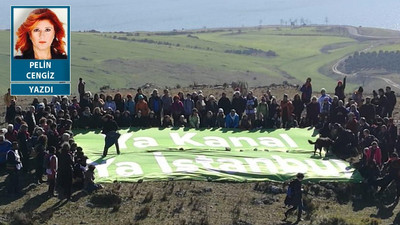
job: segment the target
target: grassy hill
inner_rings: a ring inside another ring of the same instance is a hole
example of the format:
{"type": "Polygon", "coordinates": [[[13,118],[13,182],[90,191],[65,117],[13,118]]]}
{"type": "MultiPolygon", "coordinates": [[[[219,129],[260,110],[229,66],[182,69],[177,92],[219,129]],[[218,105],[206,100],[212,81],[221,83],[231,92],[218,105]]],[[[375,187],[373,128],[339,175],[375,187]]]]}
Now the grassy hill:
{"type": "MultiPolygon", "coordinates": [[[[294,29],[287,27],[241,28],[153,33],[142,32],[138,33],[87,33],[73,32],[71,37],[72,45],[72,90],[75,94],[78,77],[83,77],[86,81],[90,90],[96,91],[102,86],[108,84],[113,88],[126,88],[137,87],[147,83],[153,83],[160,87],[168,86],[173,87],[177,85],[186,86],[196,83],[207,84],[222,84],[240,80],[249,82],[249,86],[257,86],[285,82],[301,84],[308,77],[312,77],[315,90],[324,87],[332,91],[336,83],[335,80],[341,78],[333,76],[330,70],[330,66],[343,57],[371,46],[381,49],[392,49],[398,42],[376,40],[362,41],[354,40],[344,27],[323,27],[303,27],[294,29]],[[260,54],[240,54],[228,53],[234,51],[244,51],[249,49],[258,50],[262,52],[273,52],[277,56],[267,56],[260,54]]],[[[9,62],[10,42],[9,31],[0,31],[0,77],[9,82],[9,76],[10,67],[9,62]]],[[[370,35],[374,35],[395,37],[395,31],[381,31],[366,29],[361,32],[370,35]]],[[[0,88],[4,90],[9,86],[8,82],[1,82],[0,88]]],[[[349,90],[358,86],[355,82],[349,85],[349,90]]]]}

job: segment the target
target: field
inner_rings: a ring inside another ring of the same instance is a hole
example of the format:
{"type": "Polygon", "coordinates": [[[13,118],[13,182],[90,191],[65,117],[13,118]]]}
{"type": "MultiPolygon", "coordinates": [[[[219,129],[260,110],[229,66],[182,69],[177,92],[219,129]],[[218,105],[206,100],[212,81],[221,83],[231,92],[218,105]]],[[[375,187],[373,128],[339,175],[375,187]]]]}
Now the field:
{"type": "MultiPolygon", "coordinates": [[[[87,84],[87,89],[97,93],[102,86],[110,85],[109,93],[120,91],[124,94],[147,83],[152,83],[151,87],[171,87],[171,93],[196,91],[188,85],[201,84],[229,84],[233,81],[247,81],[250,87],[255,87],[256,96],[260,96],[270,84],[286,81],[292,84],[302,84],[307,76],[313,78],[314,92],[323,87],[332,93],[337,80],[343,77],[332,73],[332,65],[344,57],[358,51],[400,50],[399,32],[367,28],[353,28],[334,26],[293,28],[285,27],[237,28],[214,30],[181,31],[165,33],[121,33],[73,32],[72,37],[72,90],[75,95],[78,77],[83,77],[87,84]],[[227,51],[243,51],[251,49],[262,50],[252,55],[228,53],[227,51]],[[267,51],[274,51],[277,56],[262,56],[267,51]]],[[[179,224],[183,225],[208,224],[233,224],[237,225],[260,224],[293,224],[295,216],[290,217],[289,222],[282,222],[284,210],[283,201],[287,184],[265,182],[243,183],[226,183],[191,181],[173,181],[106,184],[104,189],[95,194],[89,195],[81,191],[75,191],[71,202],[46,197],[47,184],[33,185],[30,177],[24,177],[22,196],[8,196],[5,190],[6,174],[0,173],[0,224],[179,224]]],[[[299,224],[330,224],[353,225],[400,224],[399,206],[393,201],[394,185],[381,196],[371,196],[362,184],[321,183],[305,185],[306,193],[305,221],[299,224]]],[[[5,82],[0,82],[0,88],[4,93],[9,84],[10,58],[9,31],[0,31],[0,76],[5,82]]],[[[371,88],[386,85],[384,81],[374,79],[368,74],[363,77],[349,77],[348,93],[360,85],[371,88]]],[[[279,99],[285,92],[292,96],[299,90],[285,87],[281,89],[270,88],[279,99]]],[[[202,88],[205,94],[219,95],[226,89],[202,88]]],[[[31,98],[19,98],[19,104],[25,106],[31,102],[31,98]]],[[[385,78],[396,81],[398,74],[386,74],[385,78]]],[[[395,118],[399,119],[399,106],[395,110],[395,118]]],[[[379,71],[373,74],[380,75],[379,71]]]]}
{"type": "MultiPolygon", "coordinates": [[[[364,49],[375,50],[399,49],[398,40],[399,32],[367,28],[356,29],[358,33],[353,34],[354,30],[347,27],[331,26],[320,26],[316,27],[273,27],[251,28],[237,28],[213,30],[201,30],[154,33],[141,32],[137,33],[121,33],[73,32],[71,37],[72,43],[72,93],[76,93],[76,84],[79,77],[83,77],[86,81],[90,90],[95,91],[105,85],[109,85],[113,88],[136,88],[147,83],[152,83],[160,87],[188,86],[195,84],[229,84],[233,81],[246,81],[250,87],[261,86],[287,81],[292,84],[302,84],[307,77],[312,77],[315,90],[325,87],[329,90],[333,90],[337,79],[343,78],[332,73],[330,69],[332,65],[345,56],[364,49]],[[249,49],[275,53],[275,57],[258,53],[242,54],[229,53],[229,51],[244,51],[249,49]],[[376,36],[380,38],[359,38],[363,35],[376,36]]],[[[10,68],[9,61],[9,31],[0,31],[0,77],[8,81],[10,68]]],[[[347,91],[351,92],[359,83],[357,79],[350,80],[347,91]]],[[[0,88],[4,90],[9,86],[9,82],[1,82],[0,88]]]]}

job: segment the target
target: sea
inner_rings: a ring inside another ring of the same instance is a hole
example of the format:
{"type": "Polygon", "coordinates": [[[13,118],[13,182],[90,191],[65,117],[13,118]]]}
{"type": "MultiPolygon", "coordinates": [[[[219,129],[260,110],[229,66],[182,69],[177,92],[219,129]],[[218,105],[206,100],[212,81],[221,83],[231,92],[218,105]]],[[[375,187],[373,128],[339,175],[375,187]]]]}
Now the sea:
{"type": "Polygon", "coordinates": [[[10,29],[11,25],[10,18],[11,5],[35,5],[40,6],[69,5],[71,9],[71,31],[83,31],[92,30],[117,32],[122,31],[128,32],[139,31],[164,31],[211,28],[256,26],[265,25],[286,25],[292,22],[310,24],[346,25],[382,28],[400,30],[400,0],[33,0],[0,0],[0,29],[10,29]]]}

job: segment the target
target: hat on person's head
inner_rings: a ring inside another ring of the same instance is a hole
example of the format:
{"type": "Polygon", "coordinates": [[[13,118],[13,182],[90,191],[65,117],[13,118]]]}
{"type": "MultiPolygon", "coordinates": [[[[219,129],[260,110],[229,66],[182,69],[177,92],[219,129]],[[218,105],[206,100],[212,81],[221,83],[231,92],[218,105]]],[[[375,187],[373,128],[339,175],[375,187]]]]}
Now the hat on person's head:
{"type": "Polygon", "coordinates": [[[236,94],[240,95],[240,92],[238,91],[236,91],[232,94],[236,95],[236,94]]]}
{"type": "Polygon", "coordinates": [[[138,98],[139,100],[144,99],[143,95],[139,95],[138,98]]]}
{"type": "Polygon", "coordinates": [[[338,84],[342,84],[344,83],[340,80],[339,79],[338,84]]]}
{"type": "Polygon", "coordinates": [[[325,88],[321,88],[321,91],[319,92],[326,92],[326,89],[325,88]]]}
{"type": "Polygon", "coordinates": [[[201,90],[200,90],[196,93],[201,94],[204,92],[201,90]]]}
{"type": "Polygon", "coordinates": [[[221,108],[219,108],[218,111],[220,113],[224,113],[224,110],[221,108]]]}

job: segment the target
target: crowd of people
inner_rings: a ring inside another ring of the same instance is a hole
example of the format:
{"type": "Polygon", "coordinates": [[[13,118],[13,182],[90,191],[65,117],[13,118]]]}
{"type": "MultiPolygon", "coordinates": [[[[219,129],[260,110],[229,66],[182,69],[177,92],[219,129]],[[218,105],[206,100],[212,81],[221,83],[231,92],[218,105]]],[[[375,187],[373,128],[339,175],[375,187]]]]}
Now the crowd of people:
{"type": "Polygon", "coordinates": [[[372,92],[372,96],[366,96],[362,87],[346,97],[346,78],[338,82],[332,97],[323,88],[318,95],[314,96],[310,77],[301,87],[298,93],[291,98],[285,93],[280,101],[268,90],[261,96],[255,96],[251,90],[246,93],[235,90],[231,98],[224,92],[218,99],[212,95],[205,96],[201,90],[190,93],[177,92],[174,96],[166,88],[161,96],[155,88],[148,97],[139,87],[137,93],[124,96],[119,92],[113,95],[95,94],[85,90],[85,82],[80,78],[78,86],[79,96],[71,98],[64,96],[54,96],[49,100],[35,98],[30,106],[25,110],[18,104],[18,100],[8,92],[3,98],[7,107],[5,118],[8,127],[2,130],[0,136],[0,164],[10,173],[9,181],[10,193],[18,192],[18,176],[22,173],[28,174],[35,169],[35,182],[43,182],[42,178],[46,173],[49,186],[49,195],[53,195],[55,186],[61,187],[66,197],[70,199],[72,183],[77,183],[89,191],[99,188],[94,182],[94,167],[87,165],[83,151],[73,139],[73,129],[102,129],[106,137],[103,156],[107,155],[108,148],[115,144],[119,155],[118,136],[118,129],[122,127],[184,127],[196,129],[203,128],[236,128],[246,130],[303,127],[315,127],[319,132],[321,137],[328,137],[334,140],[332,152],[343,158],[360,155],[362,159],[357,166],[363,176],[373,185],[384,187],[393,180],[400,181],[399,175],[393,175],[394,166],[399,172],[396,153],[400,151],[400,140],[392,116],[396,100],[395,92],[389,87],[372,92]],[[384,172],[388,167],[390,172],[384,172]],[[387,178],[389,173],[392,179],[387,178]]]}

